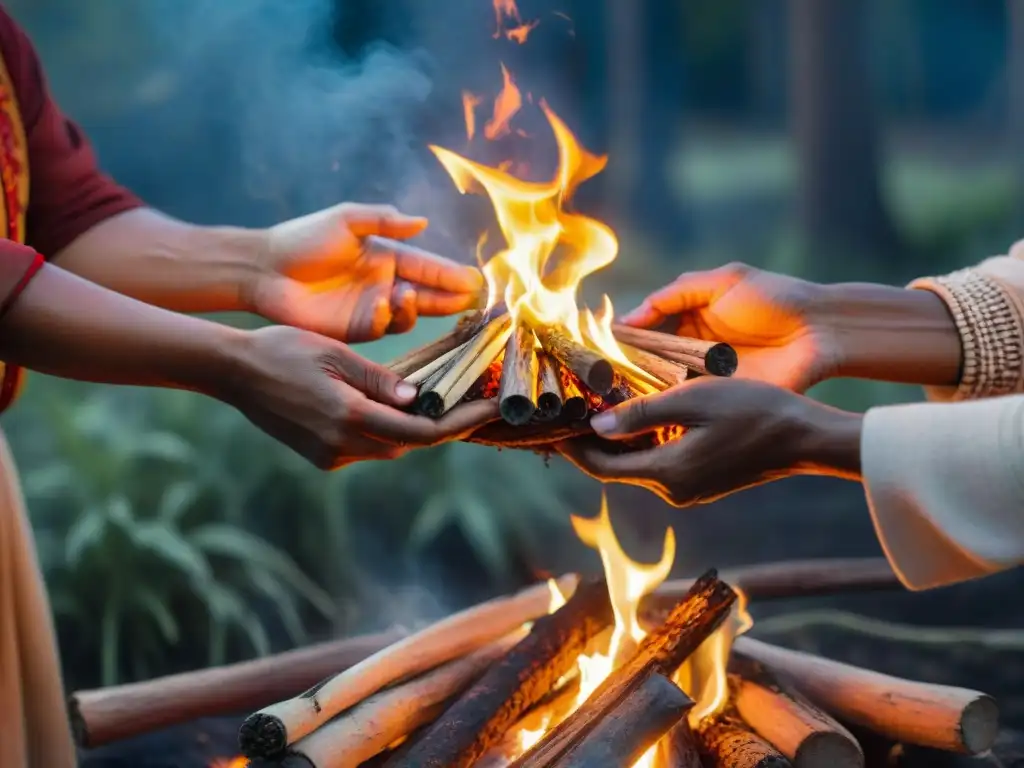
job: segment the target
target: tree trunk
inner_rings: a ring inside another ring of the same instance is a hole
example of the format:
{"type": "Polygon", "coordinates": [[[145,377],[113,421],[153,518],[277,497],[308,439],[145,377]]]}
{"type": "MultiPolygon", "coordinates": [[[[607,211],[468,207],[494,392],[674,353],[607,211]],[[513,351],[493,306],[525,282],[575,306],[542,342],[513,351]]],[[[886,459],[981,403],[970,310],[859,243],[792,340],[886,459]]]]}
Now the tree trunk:
{"type": "Polygon", "coordinates": [[[791,46],[790,75],[790,109],[798,156],[798,208],[801,231],[813,252],[858,249],[870,256],[885,255],[896,243],[894,229],[882,202],[880,179],[880,147],[866,55],[865,0],[790,0],[791,46]]]}

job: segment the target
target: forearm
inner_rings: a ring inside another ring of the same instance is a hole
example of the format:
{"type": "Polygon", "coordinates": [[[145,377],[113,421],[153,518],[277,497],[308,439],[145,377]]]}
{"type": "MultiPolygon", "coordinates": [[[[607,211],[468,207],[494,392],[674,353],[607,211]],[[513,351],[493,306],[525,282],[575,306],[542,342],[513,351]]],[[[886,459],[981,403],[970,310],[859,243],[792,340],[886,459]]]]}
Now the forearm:
{"type": "Polygon", "coordinates": [[[246,311],[250,309],[249,290],[257,274],[263,236],[261,231],[230,227],[204,227],[181,222],[149,209],[137,209],[113,217],[89,230],[53,257],[53,263],[94,283],[149,304],[180,312],[246,311]]]}
{"type": "Polygon", "coordinates": [[[940,297],[928,291],[907,289],[873,284],[847,283],[822,286],[818,311],[833,340],[838,358],[835,376],[938,386],[952,386],[958,383],[962,359],[961,338],[949,309],[940,297]]]}
{"type": "Polygon", "coordinates": [[[245,332],[153,307],[90,283],[55,266],[45,264],[23,290],[0,321],[0,359],[61,377],[98,382],[184,388],[215,395],[239,375],[239,352],[245,341],[245,332]]]}

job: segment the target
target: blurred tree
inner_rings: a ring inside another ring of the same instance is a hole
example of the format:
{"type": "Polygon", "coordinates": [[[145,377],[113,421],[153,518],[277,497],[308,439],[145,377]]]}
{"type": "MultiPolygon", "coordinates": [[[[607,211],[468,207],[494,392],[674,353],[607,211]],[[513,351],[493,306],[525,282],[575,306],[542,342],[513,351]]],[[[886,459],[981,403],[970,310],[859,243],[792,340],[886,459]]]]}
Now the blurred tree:
{"type": "Polygon", "coordinates": [[[876,256],[891,253],[896,243],[895,231],[882,201],[880,177],[880,148],[866,53],[865,3],[861,0],[790,0],[791,34],[790,83],[790,115],[797,144],[799,181],[798,198],[800,225],[808,246],[815,252],[836,249],[859,249],[876,256]]]}

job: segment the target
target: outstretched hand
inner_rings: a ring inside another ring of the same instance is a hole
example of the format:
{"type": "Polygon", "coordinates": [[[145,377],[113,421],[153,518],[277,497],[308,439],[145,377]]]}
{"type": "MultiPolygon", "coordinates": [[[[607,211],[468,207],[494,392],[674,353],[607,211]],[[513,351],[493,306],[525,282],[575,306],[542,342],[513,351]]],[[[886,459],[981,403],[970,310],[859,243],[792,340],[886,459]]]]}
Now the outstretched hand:
{"type": "Polygon", "coordinates": [[[310,330],[346,342],[370,341],[387,334],[405,333],[414,326],[419,316],[446,316],[472,308],[485,282],[480,271],[401,242],[422,233],[428,223],[425,218],[405,215],[390,206],[346,203],[274,226],[268,233],[264,267],[254,283],[249,302],[257,313],[274,322],[310,330]]]}
{"type": "Polygon", "coordinates": [[[592,418],[591,425],[599,437],[590,436],[559,443],[558,451],[581,470],[599,480],[644,486],[670,503],[680,507],[709,502],[744,488],[799,473],[824,473],[854,478],[859,472],[860,415],[837,411],[784,389],[760,382],[707,377],[696,379],[662,393],[631,400],[592,418]],[[686,431],[680,438],[647,450],[623,453],[610,450],[610,441],[620,441],[669,426],[683,426],[686,431]]]}

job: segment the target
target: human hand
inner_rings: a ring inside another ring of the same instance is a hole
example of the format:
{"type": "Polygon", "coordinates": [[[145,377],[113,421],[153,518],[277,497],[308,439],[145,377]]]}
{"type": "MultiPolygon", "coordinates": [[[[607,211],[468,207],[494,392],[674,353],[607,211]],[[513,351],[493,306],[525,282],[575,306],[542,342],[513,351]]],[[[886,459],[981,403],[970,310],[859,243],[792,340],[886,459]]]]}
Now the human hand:
{"type": "Polygon", "coordinates": [[[258,275],[253,282],[248,302],[254,311],[272,321],[309,330],[347,342],[369,341],[390,333],[403,333],[411,329],[419,316],[445,316],[472,308],[485,282],[479,269],[457,263],[399,241],[419,235],[427,226],[426,218],[406,216],[390,206],[345,203],[280,224],[267,231],[266,245],[258,275]]]}
{"type": "Polygon", "coordinates": [[[590,419],[592,427],[600,437],[577,438],[558,445],[557,450],[585,473],[600,480],[644,486],[675,506],[683,507],[712,501],[735,491],[795,474],[828,474],[851,478],[859,477],[861,415],[838,411],[787,390],[761,382],[708,377],[693,380],[659,394],[634,399],[590,419]],[[650,449],[621,453],[612,452],[610,443],[676,424],[686,428],[682,437],[650,449]]]}
{"type": "Polygon", "coordinates": [[[217,396],[234,406],[263,431],[287,445],[319,468],[334,469],[362,460],[395,458],[415,447],[425,447],[460,438],[498,417],[497,401],[492,399],[458,405],[439,420],[408,414],[399,409],[410,405],[417,391],[387,369],[362,358],[342,343],[310,332],[284,326],[274,326],[246,333],[230,381],[221,387],[217,396]]]}
{"type": "Polygon", "coordinates": [[[822,286],[795,278],[761,271],[743,264],[731,264],[711,271],[684,273],[672,283],[647,297],[638,308],[624,317],[623,322],[637,327],[654,328],[669,325],[670,331],[680,335],[726,342],[736,349],[739,361],[736,377],[754,379],[801,392],[835,373],[839,364],[839,347],[833,329],[820,309],[822,286]]]}

